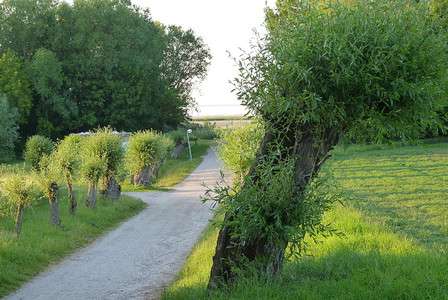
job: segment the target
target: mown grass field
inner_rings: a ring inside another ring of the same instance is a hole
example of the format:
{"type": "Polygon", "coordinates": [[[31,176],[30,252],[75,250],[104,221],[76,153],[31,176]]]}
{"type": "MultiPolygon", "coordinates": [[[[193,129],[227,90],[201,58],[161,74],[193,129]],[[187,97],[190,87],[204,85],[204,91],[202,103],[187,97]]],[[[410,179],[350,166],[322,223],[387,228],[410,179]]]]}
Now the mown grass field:
{"type": "Polygon", "coordinates": [[[217,235],[217,229],[209,228],[192,252],[176,282],[164,294],[163,299],[448,299],[448,142],[413,146],[359,146],[339,147],[327,165],[347,195],[344,205],[339,205],[326,215],[326,222],[332,222],[335,228],[344,233],[343,237],[332,236],[318,244],[312,244],[306,257],[288,260],[280,277],[273,280],[250,278],[242,280],[230,291],[207,293],[206,286],[217,235]]]}
{"type": "Polygon", "coordinates": [[[139,191],[162,190],[167,190],[171,187],[182,181],[202,162],[204,156],[209,148],[213,143],[213,141],[199,140],[191,144],[192,155],[193,159],[189,159],[188,149],[186,147],[178,159],[169,158],[164,163],[160,169],[159,174],[154,183],[153,183],[148,187],[130,185],[129,179],[122,183],[122,187],[123,191],[139,191]]]}

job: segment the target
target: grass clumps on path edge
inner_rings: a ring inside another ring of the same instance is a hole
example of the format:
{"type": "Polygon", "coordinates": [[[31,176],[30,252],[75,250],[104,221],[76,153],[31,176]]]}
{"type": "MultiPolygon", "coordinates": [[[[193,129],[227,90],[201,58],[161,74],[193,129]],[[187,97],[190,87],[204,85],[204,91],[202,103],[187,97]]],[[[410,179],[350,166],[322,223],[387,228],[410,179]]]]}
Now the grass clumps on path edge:
{"type": "MultiPolygon", "coordinates": [[[[0,297],[6,296],[53,263],[56,263],[79,248],[85,246],[99,236],[114,228],[123,221],[135,215],[146,207],[145,203],[137,199],[126,196],[115,202],[105,199],[99,199],[97,209],[93,210],[86,208],[81,200],[76,215],[72,217],[68,212],[68,200],[66,195],[60,199],[60,208],[62,223],[62,228],[52,226],[49,221],[48,202],[42,201],[26,211],[21,237],[17,240],[12,229],[14,225],[10,218],[0,219],[0,297]]],[[[79,200],[85,193],[85,189],[76,193],[79,200]]]]}

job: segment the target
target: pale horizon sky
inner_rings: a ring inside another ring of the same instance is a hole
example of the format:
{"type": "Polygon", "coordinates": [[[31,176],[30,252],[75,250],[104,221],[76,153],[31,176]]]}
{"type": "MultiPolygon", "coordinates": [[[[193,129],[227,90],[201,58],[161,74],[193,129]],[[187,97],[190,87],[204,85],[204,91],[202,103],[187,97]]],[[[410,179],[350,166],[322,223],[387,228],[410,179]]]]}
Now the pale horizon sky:
{"type": "Polygon", "coordinates": [[[228,82],[237,76],[237,70],[232,60],[228,55],[228,51],[235,57],[240,53],[239,48],[248,49],[251,40],[254,36],[254,28],[262,32],[264,19],[264,7],[274,5],[275,0],[232,0],[222,1],[200,0],[132,0],[134,4],[150,9],[153,19],[168,25],[179,25],[186,29],[191,28],[195,33],[203,38],[205,43],[210,47],[213,57],[206,80],[199,87],[199,91],[194,94],[200,110],[199,114],[193,111],[192,116],[227,115],[241,115],[245,112],[243,107],[239,105],[237,97],[231,92],[233,86],[228,82]]]}

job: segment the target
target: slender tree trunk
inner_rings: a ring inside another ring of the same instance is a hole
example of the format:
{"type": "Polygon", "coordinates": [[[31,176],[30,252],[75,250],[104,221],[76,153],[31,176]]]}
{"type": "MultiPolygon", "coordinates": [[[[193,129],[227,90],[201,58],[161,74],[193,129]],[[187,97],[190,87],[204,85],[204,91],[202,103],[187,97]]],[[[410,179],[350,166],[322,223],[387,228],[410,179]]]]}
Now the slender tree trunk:
{"type": "Polygon", "coordinates": [[[15,220],[15,232],[18,238],[20,234],[23,222],[24,208],[25,207],[21,204],[18,205],[15,220]]]}
{"type": "Polygon", "coordinates": [[[77,203],[73,189],[73,185],[71,176],[67,174],[66,178],[69,200],[69,213],[73,215],[74,215],[77,207],[77,203]]]}
{"type": "Polygon", "coordinates": [[[53,182],[50,187],[48,191],[49,202],[50,206],[51,213],[50,216],[50,221],[53,225],[57,225],[58,226],[61,224],[59,210],[59,205],[57,195],[58,186],[57,184],[53,182]]]}
{"type": "Polygon", "coordinates": [[[94,208],[96,207],[97,189],[97,183],[91,183],[93,182],[89,183],[88,192],[88,196],[86,202],[86,206],[90,208],[94,208]]]}
{"type": "MultiPolygon", "coordinates": [[[[244,269],[244,263],[253,262],[258,271],[263,273],[268,276],[273,276],[281,270],[288,241],[281,241],[276,244],[271,243],[262,238],[256,238],[250,242],[242,241],[237,238],[233,237],[232,228],[226,225],[221,229],[219,233],[209,281],[208,288],[211,289],[230,284],[236,280],[235,267],[244,269]]],[[[335,131],[330,130],[323,134],[323,138],[316,141],[312,133],[308,133],[304,130],[300,130],[281,139],[277,137],[275,141],[281,140],[285,143],[284,148],[288,151],[287,156],[295,158],[295,197],[290,201],[303,201],[304,192],[306,187],[328,157],[329,152],[338,140],[338,136],[335,131]]],[[[253,175],[261,158],[269,153],[269,145],[274,139],[270,133],[266,133],[254,163],[249,173],[252,182],[258,179],[253,175]]],[[[227,213],[225,217],[227,221],[231,220],[232,216],[227,213]]]]}

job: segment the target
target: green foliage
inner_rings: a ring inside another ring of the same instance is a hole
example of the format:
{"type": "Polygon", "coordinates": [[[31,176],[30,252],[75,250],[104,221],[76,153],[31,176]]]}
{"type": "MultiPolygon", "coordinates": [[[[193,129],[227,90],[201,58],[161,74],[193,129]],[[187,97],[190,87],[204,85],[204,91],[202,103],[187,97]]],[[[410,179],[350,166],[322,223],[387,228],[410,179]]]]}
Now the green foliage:
{"type": "Polygon", "coordinates": [[[193,99],[191,94],[195,83],[199,82],[205,79],[211,59],[210,49],[206,46],[203,40],[199,37],[195,36],[194,32],[190,29],[185,31],[179,26],[170,26],[166,28],[166,46],[164,50],[164,55],[162,63],[162,76],[169,84],[172,89],[176,91],[183,103],[183,110],[194,105],[193,99]]]}
{"type": "Polygon", "coordinates": [[[36,200],[38,196],[35,185],[32,179],[28,176],[24,174],[10,174],[1,178],[0,183],[0,195],[1,201],[0,207],[2,210],[3,214],[9,215],[15,217],[14,215],[16,211],[19,206],[25,208],[29,207],[36,200]]]}
{"type": "Polygon", "coordinates": [[[241,77],[236,83],[240,96],[251,111],[265,117],[267,124],[281,124],[282,128],[304,125],[316,132],[325,128],[338,128],[342,132],[356,131],[360,135],[371,134],[374,141],[389,138],[412,138],[419,135],[422,129],[437,125],[438,121],[437,111],[446,101],[446,86],[448,54],[446,50],[446,37],[434,23],[425,3],[409,5],[409,1],[320,1],[318,6],[314,1],[292,1],[282,0],[278,2],[279,9],[268,13],[268,34],[260,49],[256,49],[243,60],[241,66],[241,77]]]}
{"type": "Polygon", "coordinates": [[[160,135],[159,140],[158,138],[158,143],[159,151],[158,149],[159,155],[159,159],[160,161],[164,161],[169,155],[173,149],[175,145],[175,144],[171,136],[167,135],[160,135]]]}
{"type": "Polygon", "coordinates": [[[81,160],[81,148],[82,138],[78,135],[68,135],[56,145],[56,148],[53,157],[58,169],[67,177],[73,177],[76,172],[79,168],[81,160]]]}
{"type": "Polygon", "coordinates": [[[31,89],[30,84],[25,72],[22,60],[11,50],[1,51],[1,45],[0,48],[0,94],[6,95],[10,106],[18,110],[20,125],[25,123],[30,112],[32,105],[31,89]]]}
{"type": "Polygon", "coordinates": [[[11,107],[4,96],[0,95],[0,162],[4,162],[9,160],[14,157],[14,145],[17,140],[18,136],[17,116],[17,110],[11,107]]]}
{"type": "Polygon", "coordinates": [[[272,165],[272,161],[263,160],[251,176],[246,176],[242,186],[237,184],[234,188],[219,185],[207,191],[205,200],[216,200],[220,204],[219,209],[233,217],[224,219],[223,225],[232,227],[232,237],[249,244],[261,239],[268,245],[278,245],[288,241],[292,255],[303,255],[307,245],[304,241],[305,236],[317,241],[321,236],[328,236],[334,233],[334,229],[329,224],[322,224],[324,213],[333,207],[335,203],[342,199],[335,184],[329,177],[325,178],[319,177],[315,178],[306,189],[303,196],[298,199],[295,194],[294,177],[294,160],[272,165]],[[253,181],[251,177],[257,177],[258,181],[253,181]]]}
{"type": "Polygon", "coordinates": [[[101,178],[105,176],[106,172],[106,164],[102,159],[93,157],[85,157],[83,160],[81,167],[81,174],[85,181],[89,183],[96,184],[100,179],[101,178]]]}
{"type": "Polygon", "coordinates": [[[250,167],[254,160],[257,151],[260,145],[263,134],[264,133],[262,125],[256,123],[228,131],[224,133],[219,146],[219,155],[225,164],[227,168],[231,170],[239,179],[242,184],[244,178],[247,174],[250,167]]]}
{"type": "Polygon", "coordinates": [[[88,182],[96,184],[102,177],[116,176],[122,161],[124,152],[121,144],[121,140],[118,135],[114,134],[112,130],[108,128],[98,130],[91,135],[83,139],[81,145],[81,153],[82,158],[81,173],[82,177],[88,182]]]}
{"type": "Polygon", "coordinates": [[[120,136],[116,134],[109,128],[104,128],[96,131],[90,136],[86,138],[86,140],[83,146],[84,155],[87,157],[93,158],[97,161],[102,161],[105,165],[105,176],[115,176],[123,160],[124,150],[122,146],[122,142],[120,136]]]}
{"type": "Polygon", "coordinates": [[[34,98],[34,113],[29,119],[29,123],[36,124],[37,132],[44,135],[53,137],[62,135],[65,131],[59,124],[70,124],[72,119],[76,114],[72,105],[67,101],[68,99],[63,95],[62,88],[64,77],[61,63],[53,52],[44,48],[38,48],[34,54],[30,62],[29,70],[29,74],[33,89],[36,94],[34,98]]]}
{"type": "Polygon", "coordinates": [[[186,147],[178,158],[167,158],[160,167],[156,178],[148,187],[140,185],[131,185],[127,179],[122,182],[122,190],[128,192],[130,191],[137,192],[152,190],[166,190],[181,182],[198,167],[203,160],[203,157],[207,152],[210,146],[209,142],[200,140],[198,143],[193,144],[191,148],[193,158],[191,161],[186,147]]]}
{"type": "Polygon", "coordinates": [[[259,276],[241,278],[229,290],[207,291],[207,283],[216,245],[217,229],[210,227],[192,251],[177,279],[166,291],[162,298],[166,300],[177,299],[279,299],[396,299],[401,298],[424,299],[443,299],[448,292],[445,271],[448,267],[448,224],[446,220],[448,209],[446,204],[448,164],[448,143],[439,143],[422,143],[417,146],[379,145],[351,145],[346,148],[338,147],[326,166],[333,172],[335,182],[351,195],[341,204],[325,214],[324,224],[330,223],[338,231],[344,233],[344,237],[334,236],[316,243],[306,238],[310,255],[299,259],[292,257],[287,260],[279,277],[269,279],[259,276]]]}
{"type": "Polygon", "coordinates": [[[39,168],[40,161],[44,155],[49,155],[53,152],[54,145],[52,141],[46,137],[37,135],[31,137],[27,140],[25,148],[24,157],[25,161],[31,165],[33,169],[38,170],[39,168]]]}
{"type": "Polygon", "coordinates": [[[158,163],[162,155],[161,150],[164,150],[160,146],[160,134],[155,131],[149,130],[136,132],[130,136],[128,144],[125,158],[126,166],[131,174],[136,174],[143,170],[144,168],[153,166],[154,164],[158,163]]]}
{"type": "Polygon", "coordinates": [[[196,126],[198,127],[193,130],[193,135],[198,139],[208,140],[212,140],[218,137],[218,135],[216,127],[213,123],[207,121],[202,125],[196,126]]]}
{"type": "Polygon", "coordinates": [[[186,143],[186,130],[182,129],[179,128],[179,129],[171,131],[167,133],[167,137],[168,135],[174,143],[175,145],[179,145],[185,143],[186,143]]]}
{"type": "Polygon", "coordinates": [[[62,178],[61,178],[59,170],[53,155],[48,155],[44,154],[40,159],[39,164],[38,171],[34,172],[33,177],[34,182],[35,181],[36,185],[40,191],[47,199],[51,199],[52,190],[52,186],[60,182],[62,178]]]}
{"type": "Polygon", "coordinates": [[[163,130],[176,127],[187,118],[188,110],[194,104],[190,93],[194,83],[203,79],[210,59],[209,51],[201,39],[190,30],[185,31],[178,27],[166,27],[152,19],[148,10],[140,9],[129,1],[107,0],[79,0],[71,4],[57,0],[37,0],[25,1],[8,0],[0,2],[0,93],[7,94],[9,102],[20,111],[21,133],[25,138],[36,133],[58,139],[68,133],[108,125],[119,130],[133,131],[148,128],[163,130]]]}

